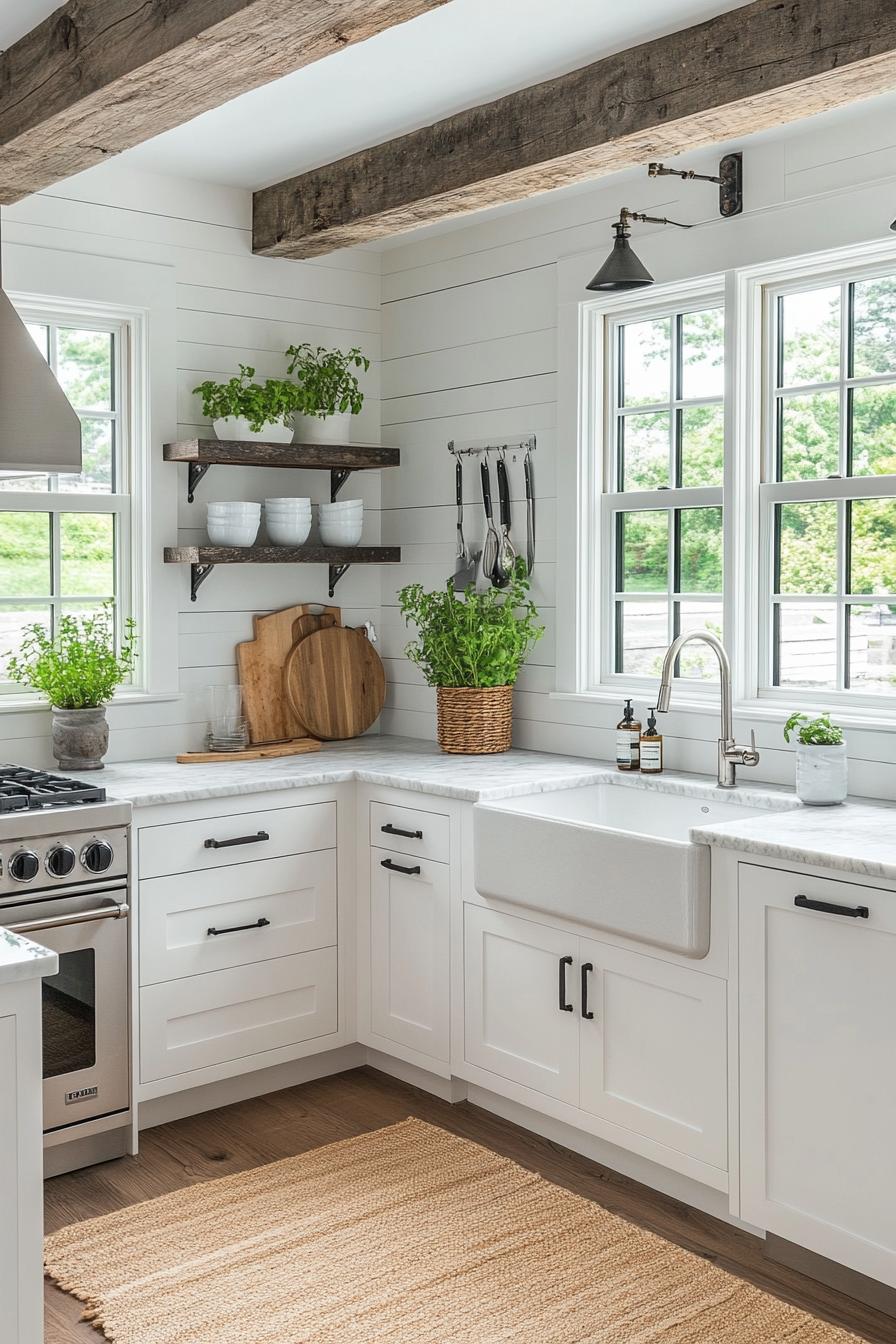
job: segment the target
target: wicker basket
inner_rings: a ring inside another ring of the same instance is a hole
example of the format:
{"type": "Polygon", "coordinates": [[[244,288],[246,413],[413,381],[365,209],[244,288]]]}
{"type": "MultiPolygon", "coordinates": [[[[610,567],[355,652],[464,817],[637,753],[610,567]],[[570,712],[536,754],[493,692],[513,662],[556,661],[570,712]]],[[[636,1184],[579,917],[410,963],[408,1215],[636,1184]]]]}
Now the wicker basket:
{"type": "Polygon", "coordinates": [[[476,688],[460,687],[438,687],[437,694],[438,741],[443,751],[461,754],[480,754],[504,752],[511,749],[513,685],[495,687],[476,688]]]}

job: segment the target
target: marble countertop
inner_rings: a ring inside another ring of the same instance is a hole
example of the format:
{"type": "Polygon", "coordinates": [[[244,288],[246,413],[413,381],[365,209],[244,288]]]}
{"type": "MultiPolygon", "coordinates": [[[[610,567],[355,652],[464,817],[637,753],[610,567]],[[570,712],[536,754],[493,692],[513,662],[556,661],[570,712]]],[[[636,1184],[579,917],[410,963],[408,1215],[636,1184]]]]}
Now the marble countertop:
{"type": "Polygon", "coordinates": [[[0,985],[13,982],[54,974],[58,968],[58,959],[56,953],[6,929],[0,927],[0,985]]]}
{"type": "Polygon", "coordinates": [[[806,865],[830,868],[862,876],[896,881],[896,806],[884,802],[876,803],[855,801],[832,807],[811,807],[799,805],[795,810],[777,812],[767,817],[738,820],[691,831],[692,839],[714,846],[806,865]]]}

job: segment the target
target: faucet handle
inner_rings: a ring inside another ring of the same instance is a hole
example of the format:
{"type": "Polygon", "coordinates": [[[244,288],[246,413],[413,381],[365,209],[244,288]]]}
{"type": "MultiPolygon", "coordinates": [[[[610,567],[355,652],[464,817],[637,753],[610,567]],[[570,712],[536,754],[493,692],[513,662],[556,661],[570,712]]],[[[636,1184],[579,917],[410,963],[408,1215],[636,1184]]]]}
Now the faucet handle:
{"type": "Polygon", "coordinates": [[[751,728],[751,742],[749,748],[744,748],[742,754],[742,764],[746,766],[754,766],[758,764],[760,758],[760,754],[757,748],[755,730],[751,728]]]}

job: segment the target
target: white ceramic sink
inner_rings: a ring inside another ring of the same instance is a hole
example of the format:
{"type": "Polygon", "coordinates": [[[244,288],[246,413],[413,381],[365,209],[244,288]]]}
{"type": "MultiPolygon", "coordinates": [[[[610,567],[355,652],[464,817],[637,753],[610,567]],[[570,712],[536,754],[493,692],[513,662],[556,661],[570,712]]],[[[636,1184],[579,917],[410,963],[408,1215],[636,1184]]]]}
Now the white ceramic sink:
{"type": "Polygon", "coordinates": [[[690,841],[690,829],[762,815],[766,809],[743,805],[724,793],[690,797],[608,782],[476,805],[474,809],[475,885],[480,894],[585,924],[698,958],[709,951],[710,917],[710,859],[708,846],[690,841]]]}

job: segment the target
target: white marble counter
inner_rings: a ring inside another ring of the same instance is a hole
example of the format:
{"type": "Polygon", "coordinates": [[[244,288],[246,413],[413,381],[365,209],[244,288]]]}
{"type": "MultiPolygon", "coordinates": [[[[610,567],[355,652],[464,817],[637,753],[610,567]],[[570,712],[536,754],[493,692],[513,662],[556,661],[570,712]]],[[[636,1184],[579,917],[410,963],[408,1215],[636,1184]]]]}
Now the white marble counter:
{"type": "Polygon", "coordinates": [[[715,846],[790,862],[834,869],[862,876],[896,881],[896,805],[848,802],[835,807],[803,807],[765,817],[735,821],[692,831],[692,838],[715,846]]]}
{"type": "Polygon", "coordinates": [[[58,968],[58,959],[56,953],[6,929],[0,927],[0,985],[17,981],[54,974],[58,968]]]}

